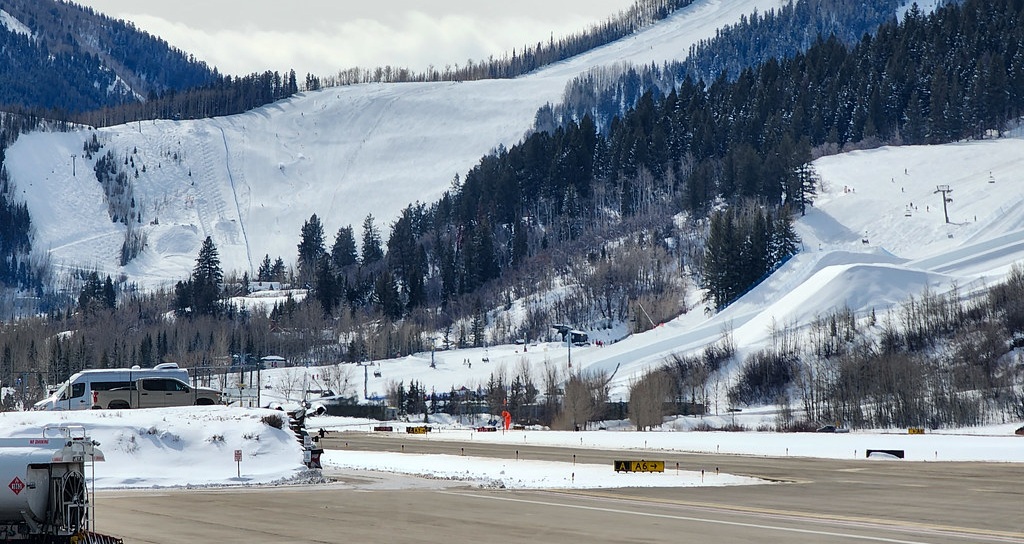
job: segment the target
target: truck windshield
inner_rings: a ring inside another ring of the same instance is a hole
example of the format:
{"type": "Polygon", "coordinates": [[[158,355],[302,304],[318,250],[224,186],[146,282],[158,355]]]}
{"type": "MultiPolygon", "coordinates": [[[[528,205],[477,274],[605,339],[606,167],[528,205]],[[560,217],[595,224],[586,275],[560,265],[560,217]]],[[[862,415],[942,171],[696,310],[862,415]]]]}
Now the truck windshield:
{"type": "Polygon", "coordinates": [[[56,393],[58,400],[68,400],[83,397],[85,394],[85,383],[81,382],[72,384],[64,383],[56,393]]]}

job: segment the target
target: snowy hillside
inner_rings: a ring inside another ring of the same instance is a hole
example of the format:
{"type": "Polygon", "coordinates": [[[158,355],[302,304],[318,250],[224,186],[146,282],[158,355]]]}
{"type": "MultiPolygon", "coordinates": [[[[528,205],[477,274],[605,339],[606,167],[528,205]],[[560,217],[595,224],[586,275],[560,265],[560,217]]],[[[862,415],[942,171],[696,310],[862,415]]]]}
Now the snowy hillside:
{"type": "Polygon", "coordinates": [[[661,63],[683,57],[692,43],[714,36],[715,30],[757,10],[763,12],[781,4],[781,0],[700,0],[647,30],[575,58],[513,80],[358,85],[311,92],[240,115],[201,121],[151,121],[98,130],[103,154],[111,150],[119,160],[131,158],[129,172],[148,245],[144,253],[122,270],[117,264],[125,227],[112,222],[106,211],[100,187],[92,172],[93,162],[83,158],[83,145],[93,131],[23,136],[7,153],[7,167],[28,205],[37,230],[36,247],[48,251],[55,265],[93,268],[115,276],[120,272],[145,285],[165,285],[189,275],[203,238],[212,235],[226,272],[253,272],[265,255],[294,262],[301,226],[313,213],[320,217],[330,241],[340,226],[358,227],[370,212],[384,232],[401,209],[416,201],[430,203],[492,149],[517,143],[531,126],[540,106],[559,101],[567,81],[593,67],[629,63],[661,63]]]}
{"type": "Polygon", "coordinates": [[[32,34],[31,30],[20,21],[4,10],[0,10],[0,26],[4,27],[8,30],[17,34],[21,34],[27,36],[31,36],[32,34]]]}
{"type": "MultiPolygon", "coordinates": [[[[813,319],[845,306],[862,318],[874,310],[881,316],[891,308],[927,290],[938,295],[956,287],[963,296],[999,282],[1014,263],[1024,260],[1024,207],[1017,204],[1024,198],[1024,140],[1017,134],[1003,139],[935,146],[886,147],[823,158],[814,163],[824,182],[814,208],[796,223],[805,249],[762,283],[718,314],[706,315],[700,307],[650,331],[613,342],[622,331],[592,331],[592,340],[604,339],[604,346],[573,347],[570,354],[565,344],[550,342],[468,349],[411,354],[403,358],[373,362],[380,375],[348,365],[354,393],[362,396],[365,377],[366,397],[385,396],[390,383],[417,381],[429,391],[446,392],[452,387],[482,388],[496,370],[512,374],[524,363],[539,377],[546,362],[563,369],[570,360],[575,367],[612,373],[612,400],[627,400],[629,380],[661,364],[673,353],[698,352],[730,329],[741,356],[769,345],[773,330],[807,324],[813,319]],[[950,224],[944,221],[941,196],[935,193],[938,184],[948,184],[953,191],[948,206],[950,224]]],[[[314,384],[323,379],[323,370],[288,369],[268,371],[268,380],[301,383],[306,371],[314,384]]],[[[727,382],[712,390],[712,413],[725,411],[727,382]]]]}

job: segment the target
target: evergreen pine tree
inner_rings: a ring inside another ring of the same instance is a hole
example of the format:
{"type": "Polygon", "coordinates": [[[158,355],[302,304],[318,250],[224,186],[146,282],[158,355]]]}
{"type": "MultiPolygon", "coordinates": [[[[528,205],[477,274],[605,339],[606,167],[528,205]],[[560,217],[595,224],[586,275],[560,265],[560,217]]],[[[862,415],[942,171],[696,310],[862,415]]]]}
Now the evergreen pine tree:
{"type": "Polygon", "coordinates": [[[396,285],[395,279],[389,270],[385,270],[377,276],[374,286],[374,297],[384,315],[393,320],[397,320],[401,318],[403,314],[403,305],[399,291],[396,285]]]}
{"type": "Polygon", "coordinates": [[[734,213],[727,210],[714,212],[711,217],[708,237],[705,247],[702,273],[703,285],[707,290],[707,296],[715,305],[720,307],[731,301],[738,293],[738,265],[740,258],[741,239],[738,234],[734,213]]]}
{"type": "Polygon", "coordinates": [[[111,277],[107,275],[104,281],[102,292],[102,299],[105,307],[109,309],[114,309],[116,306],[116,294],[111,277]]]}
{"type": "Polygon", "coordinates": [[[99,278],[98,273],[93,270],[89,275],[79,295],[78,302],[78,310],[84,314],[92,314],[105,307],[103,296],[103,284],[99,278]]]}
{"type": "Polygon", "coordinates": [[[922,100],[919,92],[915,89],[911,94],[905,112],[905,120],[901,134],[903,138],[904,143],[912,145],[919,145],[925,143],[926,139],[927,129],[922,100]]]}
{"type": "Polygon", "coordinates": [[[772,235],[771,230],[773,226],[769,222],[762,206],[754,206],[748,214],[747,221],[748,225],[746,229],[749,234],[745,237],[744,248],[744,271],[740,284],[736,287],[740,293],[744,292],[762,277],[770,269],[769,248],[772,235]]]}
{"type": "Polygon", "coordinates": [[[280,282],[286,281],[287,277],[287,269],[282,258],[278,256],[271,269],[271,281],[280,282]]]}
{"type": "Polygon", "coordinates": [[[257,271],[257,276],[256,280],[259,282],[272,282],[272,266],[269,254],[266,254],[257,271]]]}
{"type": "Polygon", "coordinates": [[[422,303],[423,295],[422,291],[423,277],[426,273],[425,260],[421,259],[422,248],[417,244],[414,220],[414,214],[411,207],[404,209],[399,219],[392,225],[392,231],[387,243],[387,259],[389,267],[400,282],[410,308],[422,303]]]}
{"type": "Polygon", "coordinates": [[[187,312],[191,305],[192,295],[191,296],[192,288],[191,281],[188,282],[178,281],[175,285],[174,289],[175,311],[178,315],[183,315],[187,312]]]}
{"type": "Polygon", "coordinates": [[[299,284],[316,288],[317,267],[326,254],[323,227],[317,215],[313,214],[302,226],[300,242],[298,246],[298,256],[297,263],[299,284]]]}
{"type": "Polygon", "coordinates": [[[787,196],[785,206],[790,208],[799,209],[802,216],[806,214],[806,209],[807,205],[812,204],[820,182],[820,178],[811,163],[807,162],[797,167],[796,172],[792,179],[794,181],[793,185],[787,192],[787,196]]]}
{"type": "Polygon", "coordinates": [[[331,260],[334,267],[339,271],[358,263],[358,259],[356,243],[352,226],[348,225],[339,229],[336,235],[334,243],[331,250],[331,260]]]}
{"type": "Polygon", "coordinates": [[[528,255],[528,238],[527,225],[521,218],[517,218],[513,226],[513,236],[510,259],[512,266],[515,267],[523,263],[528,255]]]}
{"type": "Polygon", "coordinates": [[[332,315],[335,307],[341,299],[340,291],[337,279],[334,274],[328,258],[325,256],[319,260],[315,282],[316,286],[314,293],[315,298],[319,301],[322,311],[327,315],[332,315]]]}
{"type": "Polygon", "coordinates": [[[195,315],[217,315],[221,312],[220,301],[221,285],[223,281],[223,274],[217,249],[213,242],[208,235],[201,246],[191,278],[191,306],[195,315]]]}
{"type": "Polygon", "coordinates": [[[383,258],[382,240],[380,232],[374,223],[374,218],[372,214],[368,214],[363,223],[362,228],[362,237],[361,252],[362,256],[361,263],[364,267],[369,266],[379,261],[383,258]]]}
{"type": "Polygon", "coordinates": [[[801,241],[793,226],[793,218],[789,208],[783,207],[775,214],[774,221],[774,225],[772,229],[772,239],[769,253],[770,263],[773,267],[799,252],[801,241]]]}

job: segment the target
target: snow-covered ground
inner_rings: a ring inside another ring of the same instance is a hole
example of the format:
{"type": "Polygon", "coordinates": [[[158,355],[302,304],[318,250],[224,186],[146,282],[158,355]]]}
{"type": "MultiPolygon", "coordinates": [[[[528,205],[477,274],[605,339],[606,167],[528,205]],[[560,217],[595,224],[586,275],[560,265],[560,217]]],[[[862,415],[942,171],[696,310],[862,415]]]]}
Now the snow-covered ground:
{"type": "Polygon", "coordinates": [[[239,409],[218,406],[114,411],[57,412],[0,412],[0,438],[36,438],[56,436],[54,429],[60,426],[84,428],[88,435],[99,444],[106,460],[95,464],[96,485],[100,488],[222,485],[272,482],[284,479],[291,480],[303,469],[301,446],[286,424],[278,430],[261,421],[265,416],[280,418],[284,413],[275,410],[239,409]],[[235,449],[242,449],[244,473],[239,479],[234,458],[235,449]]]}
{"type": "MultiPolygon", "coordinates": [[[[679,487],[760,484],[757,479],[714,473],[714,467],[667,466],[664,474],[615,473],[610,458],[606,464],[574,463],[573,453],[593,449],[622,450],[624,457],[655,460],[665,452],[697,452],[727,455],[794,456],[861,460],[865,463],[898,461],[865,457],[865,449],[905,449],[907,461],[977,461],[1024,463],[1024,437],[1013,436],[1013,424],[976,429],[972,433],[911,435],[894,432],[853,432],[848,434],[723,432],[648,432],[618,431],[562,432],[538,430],[499,432],[476,432],[454,422],[432,424],[434,431],[424,436],[405,435],[403,424],[394,426],[409,441],[466,440],[507,444],[512,448],[523,444],[565,447],[565,460],[560,462],[530,460],[526,458],[491,459],[461,456],[453,444],[451,455],[435,455],[329,450],[321,457],[325,474],[356,471],[379,471],[457,481],[486,487],[533,488],[679,487]]],[[[0,438],[43,438],[45,426],[83,426],[106,458],[94,465],[97,489],[303,484],[321,482],[320,476],[304,469],[300,444],[286,427],[277,430],[262,421],[267,417],[280,417],[280,411],[229,407],[191,407],[136,410],[64,412],[0,412],[0,438]],[[234,450],[242,450],[241,463],[234,462],[234,450]]],[[[376,422],[334,417],[308,417],[307,429],[340,432],[369,431],[376,422]]]]}

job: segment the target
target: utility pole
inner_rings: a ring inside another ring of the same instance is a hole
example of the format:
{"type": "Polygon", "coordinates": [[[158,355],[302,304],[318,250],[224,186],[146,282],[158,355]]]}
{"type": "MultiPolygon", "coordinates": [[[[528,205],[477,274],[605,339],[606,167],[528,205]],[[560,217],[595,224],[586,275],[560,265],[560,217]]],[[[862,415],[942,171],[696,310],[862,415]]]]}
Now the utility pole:
{"type": "Polygon", "coordinates": [[[431,344],[431,357],[430,368],[436,368],[435,355],[436,346],[435,337],[431,336],[430,338],[431,344]]]}
{"type": "Polygon", "coordinates": [[[77,154],[71,154],[71,156],[73,164],[73,177],[76,177],[76,162],[77,154]]]}
{"type": "Polygon", "coordinates": [[[951,223],[948,216],[947,203],[951,203],[952,199],[948,197],[948,194],[952,192],[952,189],[947,185],[937,185],[937,189],[934,193],[942,193],[943,199],[943,207],[945,219],[945,223],[951,223]]]}
{"type": "Polygon", "coordinates": [[[367,362],[360,362],[362,361],[356,363],[357,366],[361,366],[364,370],[364,379],[363,396],[365,400],[369,400],[368,393],[368,368],[371,363],[367,362]]]}
{"type": "Polygon", "coordinates": [[[572,335],[572,331],[570,330],[567,336],[567,363],[568,361],[567,367],[571,369],[572,367],[571,357],[572,335]]]}

